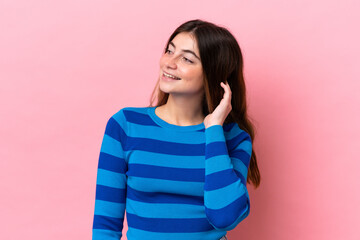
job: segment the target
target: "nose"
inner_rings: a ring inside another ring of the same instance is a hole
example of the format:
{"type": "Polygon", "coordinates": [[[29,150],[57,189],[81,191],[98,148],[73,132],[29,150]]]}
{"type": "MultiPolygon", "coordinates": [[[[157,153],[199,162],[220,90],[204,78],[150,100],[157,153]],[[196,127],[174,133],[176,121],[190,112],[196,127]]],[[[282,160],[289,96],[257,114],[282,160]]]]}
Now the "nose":
{"type": "Polygon", "coordinates": [[[170,56],[168,56],[167,61],[166,60],[165,64],[167,68],[176,69],[177,66],[176,61],[176,57],[170,56]]]}

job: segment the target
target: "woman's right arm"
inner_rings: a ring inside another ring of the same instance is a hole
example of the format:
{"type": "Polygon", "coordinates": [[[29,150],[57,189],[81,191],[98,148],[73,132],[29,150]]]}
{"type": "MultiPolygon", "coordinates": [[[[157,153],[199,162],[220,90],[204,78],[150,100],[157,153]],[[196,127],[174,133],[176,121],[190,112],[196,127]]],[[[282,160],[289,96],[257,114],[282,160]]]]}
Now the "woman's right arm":
{"type": "Polygon", "coordinates": [[[95,205],[93,222],[92,235],[92,240],[119,240],[122,236],[122,231],[124,218],[126,198],[126,178],[127,164],[125,158],[124,150],[126,134],[124,128],[126,125],[125,117],[121,109],[119,112],[115,114],[108,120],[103,138],[99,157],[97,173],[96,188],[95,205]]]}

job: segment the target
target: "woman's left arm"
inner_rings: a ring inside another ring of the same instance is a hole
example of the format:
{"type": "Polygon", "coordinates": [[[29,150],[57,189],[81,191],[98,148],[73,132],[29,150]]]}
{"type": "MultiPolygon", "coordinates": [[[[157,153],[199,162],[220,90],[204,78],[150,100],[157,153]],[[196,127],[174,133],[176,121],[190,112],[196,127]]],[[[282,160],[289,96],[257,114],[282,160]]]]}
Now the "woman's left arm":
{"type": "Polygon", "coordinates": [[[244,219],[249,215],[250,207],[250,203],[249,196],[246,185],[247,174],[252,150],[252,144],[249,134],[242,130],[235,124],[228,134],[231,134],[231,139],[226,143],[223,127],[220,125],[213,125],[205,130],[206,139],[205,158],[205,173],[204,196],[204,202],[206,215],[209,221],[216,229],[228,231],[236,227],[238,223],[244,219]]]}
{"type": "Polygon", "coordinates": [[[224,85],[221,81],[221,85],[224,89],[224,95],[219,104],[212,113],[206,116],[204,120],[206,141],[205,154],[205,173],[204,196],[204,202],[206,215],[209,221],[216,229],[228,231],[236,227],[237,224],[249,215],[250,207],[249,195],[246,186],[246,181],[252,150],[252,142],[249,134],[239,128],[235,122],[228,134],[230,134],[229,144],[226,143],[224,132],[222,125],[232,108],[231,103],[231,90],[229,85],[226,81],[224,85]]]}

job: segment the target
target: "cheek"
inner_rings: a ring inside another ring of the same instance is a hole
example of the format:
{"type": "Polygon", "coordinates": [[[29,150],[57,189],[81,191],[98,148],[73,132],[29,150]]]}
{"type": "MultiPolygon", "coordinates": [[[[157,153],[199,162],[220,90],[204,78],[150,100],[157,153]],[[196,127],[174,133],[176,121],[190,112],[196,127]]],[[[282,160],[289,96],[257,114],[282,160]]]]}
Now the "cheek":
{"type": "Polygon", "coordinates": [[[182,75],[187,77],[190,80],[195,80],[201,77],[202,73],[202,72],[198,70],[200,69],[194,68],[182,68],[181,73],[182,75]]]}
{"type": "Polygon", "coordinates": [[[203,80],[203,75],[201,70],[197,69],[193,69],[190,74],[191,74],[193,80],[195,80],[197,82],[202,82],[203,80]]]}
{"type": "Polygon", "coordinates": [[[187,79],[187,84],[188,84],[197,89],[203,87],[204,83],[203,75],[202,74],[197,72],[198,73],[192,73],[190,78],[189,76],[187,79]]]}

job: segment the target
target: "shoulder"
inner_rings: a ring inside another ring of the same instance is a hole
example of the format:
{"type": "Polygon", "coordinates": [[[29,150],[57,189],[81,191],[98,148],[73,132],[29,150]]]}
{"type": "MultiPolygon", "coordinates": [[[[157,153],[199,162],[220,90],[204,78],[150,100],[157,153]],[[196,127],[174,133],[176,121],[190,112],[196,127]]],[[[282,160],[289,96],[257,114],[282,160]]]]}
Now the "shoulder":
{"type": "Polygon", "coordinates": [[[120,122],[126,122],[130,119],[140,114],[147,114],[149,107],[124,107],[122,108],[121,108],[110,117],[120,122]]]}
{"type": "Polygon", "coordinates": [[[121,108],[116,112],[111,115],[108,121],[113,120],[114,120],[124,129],[126,129],[128,124],[131,123],[137,123],[142,122],[148,119],[148,115],[150,107],[125,107],[121,108]]]}
{"type": "Polygon", "coordinates": [[[245,130],[241,129],[237,122],[233,122],[231,123],[225,124],[223,125],[224,133],[226,140],[231,147],[229,148],[234,148],[240,144],[241,143],[246,141],[248,144],[252,145],[252,141],[251,137],[245,130]]]}

